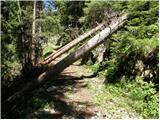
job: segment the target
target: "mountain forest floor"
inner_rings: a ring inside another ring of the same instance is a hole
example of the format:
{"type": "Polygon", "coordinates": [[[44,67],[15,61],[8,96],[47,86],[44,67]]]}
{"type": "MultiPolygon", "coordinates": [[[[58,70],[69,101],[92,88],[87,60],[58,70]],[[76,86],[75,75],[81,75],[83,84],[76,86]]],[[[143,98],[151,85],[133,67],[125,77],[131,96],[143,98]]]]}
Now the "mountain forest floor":
{"type": "Polygon", "coordinates": [[[110,118],[114,119],[123,118],[141,118],[134,110],[131,106],[125,103],[126,98],[122,96],[113,96],[111,92],[106,90],[105,92],[106,92],[105,96],[101,96],[100,97],[99,92],[103,91],[104,83],[105,78],[103,76],[99,76],[95,77],[92,71],[84,65],[80,66],[78,61],[64,70],[61,74],[57,79],[57,80],[50,81],[38,89],[34,91],[27,96],[30,99],[24,100],[25,102],[19,109],[14,112],[15,117],[16,113],[20,118],[44,118],[57,119],[55,118],[62,119],[103,119],[110,118]],[[101,102],[101,101],[104,97],[105,98],[105,102],[101,102]]]}

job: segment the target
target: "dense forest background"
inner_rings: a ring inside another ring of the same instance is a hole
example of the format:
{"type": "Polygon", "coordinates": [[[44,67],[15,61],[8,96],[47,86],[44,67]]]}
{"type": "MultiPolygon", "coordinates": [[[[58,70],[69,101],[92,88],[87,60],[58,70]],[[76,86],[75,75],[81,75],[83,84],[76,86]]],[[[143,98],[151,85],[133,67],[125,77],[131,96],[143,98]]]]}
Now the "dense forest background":
{"type": "MultiPolygon", "coordinates": [[[[159,28],[158,17],[159,11],[158,1],[51,1],[53,0],[45,1],[21,1],[1,1],[1,88],[2,118],[10,118],[25,117],[21,113],[16,111],[22,111],[24,101],[34,101],[32,97],[23,96],[20,100],[11,105],[6,105],[5,100],[10,96],[24,87],[26,83],[32,81],[49,68],[47,65],[38,66],[42,60],[53,52],[57,50],[82,34],[96,27],[101,23],[105,22],[106,26],[108,26],[110,22],[110,14],[113,14],[117,16],[127,13],[128,17],[127,23],[120,29],[104,40],[104,43],[93,50],[84,55],[79,64],[88,68],[93,72],[94,77],[101,75],[105,77],[104,87],[100,89],[101,93],[97,91],[95,96],[97,104],[104,104],[107,89],[109,90],[116,96],[120,95],[125,96],[131,99],[130,106],[143,118],[159,118],[159,110],[158,106],[159,100],[159,42],[158,37],[159,33],[158,26],[159,28]]],[[[73,51],[86,42],[81,42],[70,51],[73,51]]],[[[37,107],[43,107],[42,102],[38,102],[37,107]]],[[[89,40],[92,36],[86,39],[89,40]]],[[[27,103],[31,105],[31,102],[27,103]]]]}

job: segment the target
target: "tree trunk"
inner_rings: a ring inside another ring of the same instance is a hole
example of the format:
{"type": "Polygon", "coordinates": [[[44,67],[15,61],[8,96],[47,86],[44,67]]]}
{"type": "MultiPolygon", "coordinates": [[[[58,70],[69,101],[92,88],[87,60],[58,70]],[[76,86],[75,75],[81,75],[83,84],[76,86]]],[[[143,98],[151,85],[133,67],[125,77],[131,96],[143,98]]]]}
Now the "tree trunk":
{"type": "Polygon", "coordinates": [[[97,60],[100,64],[104,59],[104,54],[106,50],[106,48],[105,44],[101,44],[98,50],[99,52],[97,56],[97,60]]]}
{"type": "Polygon", "coordinates": [[[6,100],[4,104],[8,104],[23,96],[23,95],[29,91],[30,91],[36,88],[40,85],[44,83],[48,80],[51,79],[55,79],[59,73],[60,73],[66,68],[79,59],[84,55],[100,44],[103,43],[104,38],[108,37],[109,36],[114,32],[120,27],[123,26],[127,19],[127,14],[118,18],[116,22],[112,22],[110,26],[106,28],[89,40],[86,44],[82,46],[77,50],[66,57],[60,61],[56,64],[52,66],[51,67],[50,69],[43,73],[36,79],[26,85],[22,90],[17,92],[6,100]]]}
{"type": "Polygon", "coordinates": [[[33,16],[32,29],[32,42],[31,46],[32,46],[31,58],[33,66],[34,66],[36,62],[35,59],[35,42],[36,44],[35,38],[35,34],[36,24],[35,26],[36,22],[35,24],[36,14],[36,0],[34,0],[33,3],[33,16]]]}
{"type": "Polygon", "coordinates": [[[99,25],[95,28],[82,35],[79,36],[79,37],[67,44],[63,47],[59,49],[59,50],[54,53],[50,55],[46,58],[45,59],[41,64],[47,64],[51,62],[51,61],[55,59],[69,50],[75,46],[80,42],[81,42],[86,38],[98,30],[103,27],[104,24],[103,23],[99,25]]]}

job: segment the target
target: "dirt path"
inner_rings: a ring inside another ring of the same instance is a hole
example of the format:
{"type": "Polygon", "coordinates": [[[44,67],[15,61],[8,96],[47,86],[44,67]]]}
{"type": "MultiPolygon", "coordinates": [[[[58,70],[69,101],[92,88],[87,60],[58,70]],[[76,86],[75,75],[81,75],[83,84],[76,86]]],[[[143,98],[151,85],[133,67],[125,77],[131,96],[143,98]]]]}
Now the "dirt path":
{"type": "MultiPolygon", "coordinates": [[[[51,81],[40,88],[33,93],[35,96],[32,101],[29,105],[24,112],[25,116],[24,118],[48,118],[53,119],[51,118],[66,119],[92,119],[121,118],[137,118],[132,112],[128,113],[124,110],[117,107],[119,109],[114,112],[113,111],[113,107],[114,109],[116,105],[118,105],[117,101],[113,100],[116,98],[112,98],[110,102],[104,103],[104,106],[95,104],[94,94],[89,87],[89,86],[91,82],[94,87],[99,87],[104,84],[103,83],[103,78],[99,77],[94,77],[89,69],[85,69],[83,66],[79,66],[77,62],[64,70],[57,80],[51,81]],[[112,112],[108,112],[111,107],[112,112]],[[36,109],[35,104],[37,105],[38,103],[38,106],[36,109]],[[120,118],[119,115],[123,115],[120,118]],[[30,104],[32,103],[33,105],[30,104]],[[107,112],[106,110],[107,107],[107,112]]],[[[98,88],[95,89],[98,90],[98,88]]]]}
{"type": "MultiPolygon", "coordinates": [[[[117,99],[117,98],[112,96],[112,98],[111,99],[106,101],[103,105],[99,105],[95,103],[95,97],[96,91],[95,93],[90,86],[91,84],[95,91],[99,90],[100,91],[105,89],[98,89],[104,85],[104,81],[105,79],[103,76],[95,77],[91,71],[91,70],[88,69],[83,67],[84,66],[79,66],[75,63],[64,70],[62,74],[63,76],[63,74],[77,78],[83,78],[81,79],[77,79],[72,80],[75,82],[71,87],[71,91],[65,91],[64,94],[66,97],[67,98],[63,99],[68,105],[73,106],[74,110],[75,111],[68,111],[71,113],[68,115],[65,114],[61,117],[66,119],[69,118],[73,118],[71,119],[78,118],[97,119],[104,119],[108,118],[112,119],[123,118],[127,119],[132,118],[141,118],[129,107],[130,106],[126,107],[122,105],[125,100],[126,99],[122,97],[117,99]]],[[[102,96],[105,97],[109,97],[109,94],[113,94],[109,92],[108,96],[102,96]]],[[[102,99],[100,96],[96,98],[102,99]]]]}
{"type": "MultiPolygon", "coordinates": [[[[93,75],[92,74],[92,73],[87,70],[83,69],[81,68],[83,67],[78,66],[74,64],[75,65],[72,65],[66,69],[64,71],[62,74],[66,74],[67,72],[67,75],[76,77],[80,78],[84,78],[83,79],[77,80],[75,80],[75,82],[72,87],[72,91],[68,92],[65,92],[65,96],[68,97],[64,100],[66,101],[68,105],[73,105],[76,112],[71,113],[71,116],[69,118],[104,118],[100,115],[102,115],[103,109],[100,107],[94,104],[94,101],[90,92],[87,86],[88,85],[87,83],[89,79],[87,78],[93,75]]],[[[69,116],[65,115],[61,118],[68,118],[68,117],[69,116]]]]}
{"type": "Polygon", "coordinates": [[[39,101],[44,101],[45,98],[48,103],[50,104],[47,106],[42,107],[38,109],[33,110],[33,107],[27,108],[29,112],[25,117],[26,118],[55,118],[62,119],[60,118],[66,119],[70,119],[70,118],[74,119],[83,118],[83,119],[88,118],[103,118],[103,109],[95,104],[94,103],[93,99],[88,87],[88,81],[91,76],[92,73],[87,70],[83,69],[82,68],[81,66],[74,64],[64,70],[57,80],[53,84],[51,83],[46,84],[46,85],[39,89],[35,91],[34,90],[34,94],[38,94],[38,96],[35,96],[36,102],[39,101]]]}

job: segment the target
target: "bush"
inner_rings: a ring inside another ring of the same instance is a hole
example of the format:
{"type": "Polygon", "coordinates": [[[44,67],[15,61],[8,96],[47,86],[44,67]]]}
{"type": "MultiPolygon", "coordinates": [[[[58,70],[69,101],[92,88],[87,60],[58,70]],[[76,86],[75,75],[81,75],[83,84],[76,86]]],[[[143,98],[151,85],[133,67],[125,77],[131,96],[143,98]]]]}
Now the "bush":
{"type": "MultiPolygon", "coordinates": [[[[123,109],[127,112],[129,113],[134,112],[132,113],[136,115],[136,118],[140,118],[138,117],[140,116],[144,118],[151,119],[159,118],[158,103],[159,100],[156,89],[155,88],[155,84],[151,82],[145,82],[143,78],[139,76],[137,76],[133,79],[131,79],[125,76],[122,76],[120,79],[118,83],[107,83],[105,86],[104,84],[100,85],[100,84],[95,86],[94,83],[90,83],[90,90],[92,91],[93,95],[94,101],[97,105],[102,106],[107,109],[104,111],[108,112],[110,108],[111,109],[123,109]],[[114,105],[110,105],[111,102],[114,105]]],[[[119,113],[120,115],[123,113],[119,113]]]]}
{"type": "Polygon", "coordinates": [[[158,95],[156,93],[156,89],[155,91],[154,85],[151,81],[148,83],[144,81],[142,77],[138,76],[137,76],[135,80],[136,81],[132,81],[135,83],[132,83],[132,88],[135,88],[130,91],[130,95],[129,95],[135,103],[133,105],[137,112],[139,112],[143,117],[144,118],[157,118],[159,117],[158,106],[158,95]],[[140,103],[142,104],[139,104],[140,103]]]}
{"type": "MultiPolygon", "coordinates": [[[[126,101],[126,102],[133,107],[136,111],[138,113],[144,118],[157,118],[159,117],[158,104],[159,99],[157,93],[157,92],[154,86],[156,85],[150,81],[149,83],[144,81],[144,79],[142,77],[138,76],[136,76],[136,78],[132,80],[129,79],[125,77],[122,77],[123,80],[121,80],[120,84],[116,84],[117,87],[114,87],[114,89],[120,89],[117,91],[119,91],[117,95],[119,94],[120,95],[128,97],[131,100],[126,101]]],[[[116,90],[112,91],[113,92],[116,90]]]]}

